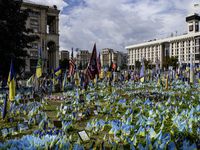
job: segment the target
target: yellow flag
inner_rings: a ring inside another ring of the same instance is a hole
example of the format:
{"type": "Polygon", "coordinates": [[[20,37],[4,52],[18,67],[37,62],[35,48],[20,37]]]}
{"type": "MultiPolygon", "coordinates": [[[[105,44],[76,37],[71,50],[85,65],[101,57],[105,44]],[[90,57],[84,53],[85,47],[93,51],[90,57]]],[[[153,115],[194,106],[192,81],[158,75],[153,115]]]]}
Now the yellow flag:
{"type": "Polygon", "coordinates": [[[41,62],[42,64],[41,59],[41,46],[40,49],[38,59],[36,72],[37,78],[41,77],[42,75],[42,66],[41,62]]]}
{"type": "Polygon", "coordinates": [[[142,83],[144,82],[144,78],[143,76],[140,80],[142,83]]]}
{"type": "Polygon", "coordinates": [[[9,77],[10,81],[9,79],[9,98],[10,100],[14,100],[15,98],[15,81],[14,72],[12,60],[11,61],[11,65],[9,75],[10,79],[9,77]]]}

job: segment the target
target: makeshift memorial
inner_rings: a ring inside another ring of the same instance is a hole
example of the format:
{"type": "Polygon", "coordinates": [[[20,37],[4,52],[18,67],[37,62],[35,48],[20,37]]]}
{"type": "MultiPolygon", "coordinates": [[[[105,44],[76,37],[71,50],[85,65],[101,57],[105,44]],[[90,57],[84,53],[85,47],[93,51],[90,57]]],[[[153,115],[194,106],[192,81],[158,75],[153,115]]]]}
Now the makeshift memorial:
{"type": "Polygon", "coordinates": [[[1,134],[2,136],[6,136],[8,133],[8,129],[6,128],[2,129],[1,130],[1,134]]]}
{"type": "Polygon", "coordinates": [[[68,108],[67,106],[64,106],[63,110],[63,114],[66,114],[66,112],[68,108]]]}
{"type": "Polygon", "coordinates": [[[28,125],[28,121],[25,120],[22,124],[24,125],[22,126],[26,129],[29,129],[28,125]]]}
{"type": "Polygon", "coordinates": [[[58,120],[53,120],[54,126],[54,127],[61,128],[62,126],[62,121],[58,120]]]}
{"type": "Polygon", "coordinates": [[[37,125],[41,122],[42,118],[41,114],[36,114],[35,117],[36,125],[37,125]]]}
{"type": "Polygon", "coordinates": [[[16,127],[10,127],[12,128],[8,128],[9,133],[14,133],[16,131],[16,127]]]}
{"type": "Polygon", "coordinates": [[[20,128],[28,129],[28,122],[24,122],[22,123],[18,123],[17,126],[17,130],[20,131],[20,128]]]}
{"type": "Polygon", "coordinates": [[[84,130],[80,130],[82,131],[78,131],[78,134],[81,140],[84,141],[88,141],[90,139],[86,131],[84,130]]]}
{"type": "Polygon", "coordinates": [[[98,115],[98,114],[97,110],[93,110],[94,114],[97,115],[98,115]]]}
{"type": "Polygon", "coordinates": [[[20,127],[19,130],[21,132],[26,132],[26,128],[24,127],[20,127]]]}

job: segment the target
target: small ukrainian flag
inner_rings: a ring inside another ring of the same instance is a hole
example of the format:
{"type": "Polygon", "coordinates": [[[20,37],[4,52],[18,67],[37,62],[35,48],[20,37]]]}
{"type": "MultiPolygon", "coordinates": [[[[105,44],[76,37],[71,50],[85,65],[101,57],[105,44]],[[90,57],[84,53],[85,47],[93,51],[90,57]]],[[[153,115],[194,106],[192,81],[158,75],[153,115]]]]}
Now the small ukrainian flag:
{"type": "Polygon", "coordinates": [[[9,98],[10,100],[14,100],[15,98],[15,79],[13,66],[13,62],[11,59],[11,63],[9,75],[9,98]]]}
{"type": "Polygon", "coordinates": [[[62,73],[61,72],[61,71],[60,66],[54,70],[55,75],[57,76],[62,73]]]}
{"type": "Polygon", "coordinates": [[[194,7],[199,7],[199,4],[194,4],[194,7]]]}

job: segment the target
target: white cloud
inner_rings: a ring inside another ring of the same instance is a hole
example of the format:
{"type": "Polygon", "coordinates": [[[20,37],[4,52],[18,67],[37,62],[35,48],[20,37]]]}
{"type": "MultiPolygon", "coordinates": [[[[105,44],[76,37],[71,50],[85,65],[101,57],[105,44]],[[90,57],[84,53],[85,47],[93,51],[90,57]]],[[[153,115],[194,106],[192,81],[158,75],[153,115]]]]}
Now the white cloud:
{"type": "Polygon", "coordinates": [[[23,0],[25,1],[29,2],[27,1],[33,2],[37,4],[40,4],[50,6],[56,5],[59,10],[61,10],[65,7],[69,5],[68,4],[62,0],[41,0],[43,1],[39,0],[23,0]]]}
{"type": "MultiPolygon", "coordinates": [[[[125,46],[132,45],[137,43],[141,43],[152,39],[159,38],[165,38],[170,36],[172,31],[175,35],[175,31],[177,31],[178,35],[182,34],[187,31],[187,24],[185,21],[185,17],[189,14],[195,12],[200,13],[199,8],[194,8],[194,3],[200,4],[199,0],[188,1],[188,0],[167,0],[134,0],[136,1],[128,0],[81,0],[72,0],[67,3],[62,0],[43,0],[42,2],[50,5],[55,4],[62,10],[60,16],[60,50],[66,49],[71,50],[71,47],[89,50],[91,52],[94,43],[96,42],[98,51],[102,51],[103,48],[113,48],[114,50],[128,52],[125,50],[125,46]]],[[[32,0],[36,2],[41,0],[32,0]]]]}

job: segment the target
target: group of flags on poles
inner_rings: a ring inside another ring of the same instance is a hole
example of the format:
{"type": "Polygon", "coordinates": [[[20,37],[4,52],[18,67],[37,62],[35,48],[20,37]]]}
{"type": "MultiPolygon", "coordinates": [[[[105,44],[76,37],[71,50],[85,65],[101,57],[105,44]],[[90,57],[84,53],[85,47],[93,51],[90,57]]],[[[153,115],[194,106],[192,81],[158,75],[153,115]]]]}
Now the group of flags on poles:
{"type": "MultiPolygon", "coordinates": [[[[96,44],[95,42],[93,49],[88,65],[85,72],[84,79],[84,87],[87,91],[88,79],[94,80],[95,79],[95,75],[100,74],[100,70],[99,66],[100,60],[100,54],[98,58],[97,57],[96,44]]],[[[15,75],[13,67],[13,62],[11,59],[11,62],[9,74],[7,83],[9,86],[9,100],[14,100],[15,98],[15,75]]],[[[42,75],[42,71],[41,52],[41,47],[40,47],[37,65],[36,74],[36,76],[32,75],[27,82],[27,84],[32,84],[35,80],[35,85],[34,90],[38,92],[38,85],[37,81],[42,75]]],[[[186,70],[190,70],[190,81],[193,85],[194,83],[194,69],[192,57],[192,53],[190,56],[190,67],[186,65],[186,70]]],[[[73,56],[73,49],[72,47],[72,52],[70,58],[70,63],[69,61],[70,66],[69,73],[69,77],[73,77],[75,73],[75,66],[73,56]]],[[[139,77],[141,82],[144,82],[145,78],[145,58],[143,58],[142,66],[140,72],[140,77],[139,77]]],[[[60,66],[54,70],[51,66],[51,73],[53,76],[53,84],[55,84],[55,75],[58,76],[62,73],[60,66]]],[[[2,119],[6,119],[6,111],[8,106],[9,108],[9,104],[7,98],[7,94],[4,102],[4,106],[3,110],[2,119]]],[[[66,69],[63,84],[63,91],[65,87],[67,82],[67,67],[66,69]]],[[[166,78],[166,89],[168,89],[168,84],[170,80],[169,75],[166,78]]],[[[45,76],[43,81],[42,88],[44,91],[45,89],[46,76],[45,76]]],[[[181,81],[182,79],[182,65],[180,61],[179,63],[179,70],[181,70],[181,77],[181,81]]],[[[159,68],[158,63],[158,56],[156,59],[156,72],[159,68]]],[[[112,67],[115,71],[116,70],[116,65],[113,61],[113,65],[112,67]]],[[[134,72],[136,67],[137,66],[134,66],[134,72]]],[[[117,69],[119,69],[119,65],[118,67],[117,69]]],[[[149,73],[148,71],[148,75],[149,77],[149,73]]],[[[200,77],[200,72],[199,75],[200,77]]]]}
{"type": "MultiPolygon", "coordinates": [[[[15,99],[15,77],[13,65],[13,61],[11,59],[11,64],[9,73],[8,77],[8,81],[7,83],[9,86],[9,100],[11,101],[15,99]]],[[[9,110],[9,102],[7,98],[7,93],[4,101],[4,104],[2,116],[2,118],[5,122],[7,119],[7,110],[9,110]]]]}
{"type": "Polygon", "coordinates": [[[85,78],[85,82],[84,86],[85,90],[87,90],[88,80],[88,75],[92,81],[95,77],[95,75],[100,73],[99,62],[98,64],[97,53],[96,48],[96,44],[95,42],[92,53],[90,57],[90,59],[88,65],[86,69],[85,78]]]}

